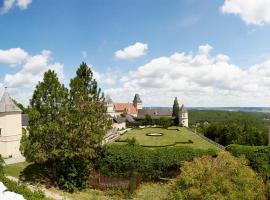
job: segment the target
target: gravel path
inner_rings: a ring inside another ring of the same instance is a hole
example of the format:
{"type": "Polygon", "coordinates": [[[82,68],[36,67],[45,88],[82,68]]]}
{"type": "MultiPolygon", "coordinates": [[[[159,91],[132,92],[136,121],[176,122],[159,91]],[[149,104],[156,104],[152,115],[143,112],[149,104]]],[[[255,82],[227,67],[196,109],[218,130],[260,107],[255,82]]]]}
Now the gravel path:
{"type": "MultiPolygon", "coordinates": [[[[35,186],[30,184],[26,184],[27,186],[31,191],[40,190],[44,193],[46,197],[56,200],[71,200],[69,199],[65,197],[64,197],[58,193],[54,192],[51,191],[45,188],[44,186],[40,187],[35,186]]],[[[18,183],[20,182],[19,179],[16,178],[11,176],[7,176],[7,178],[18,183]]]]}

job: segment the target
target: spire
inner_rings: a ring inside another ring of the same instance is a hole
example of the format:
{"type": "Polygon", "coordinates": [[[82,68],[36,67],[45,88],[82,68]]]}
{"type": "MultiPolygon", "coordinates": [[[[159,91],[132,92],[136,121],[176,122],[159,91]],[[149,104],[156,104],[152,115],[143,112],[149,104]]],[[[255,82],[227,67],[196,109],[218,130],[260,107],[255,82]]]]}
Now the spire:
{"type": "Polygon", "coordinates": [[[14,102],[8,93],[7,88],[6,86],[5,89],[5,90],[2,97],[0,101],[0,111],[1,113],[6,112],[23,112],[20,109],[14,102]]]}
{"type": "Polygon", "coordinates": [[[139,94],[135,94],[134,98],[133,103],[142,103],[141,99],[140,98],[139,94]]]}

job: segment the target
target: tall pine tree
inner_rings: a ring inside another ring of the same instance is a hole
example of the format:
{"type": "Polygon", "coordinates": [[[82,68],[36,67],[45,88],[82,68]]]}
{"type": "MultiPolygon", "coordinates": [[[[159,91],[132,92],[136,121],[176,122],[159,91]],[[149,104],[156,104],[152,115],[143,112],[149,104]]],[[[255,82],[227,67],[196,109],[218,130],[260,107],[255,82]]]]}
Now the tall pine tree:
{"type": "Polygon", "coordinates": [[[177,126],[179,125],[179,115],[180,111],[179,104],[177,98],[178,97],[175,97],[173,105],[172,117],[174,118],[174,125],[177,126]]]}
{"type": "Polygon", "coordinates": [[[97,151],[101,145],[102,140],[105,134],[109,128],[109,122],[106,113],[105,100],[104,95],[98,87],[97,83],[95,79],[93,79],[93,74],[90,68],[85,64],[87,63],[82,63],[76,73],[76,77],[70,81],[70,98],[69,111],[70,115],[69,124],[69,130],[72,136],[72,141],[69,145],[71,152],[74,152],[74,156],[86,160],[92,159],[96,157],[97,151]]]}
{"type": "Polygon", "coordinates": [[[29,161],[37,163],[51,162],[55,164],[58,160],[62,159],[64,154],[63,149],[67,148],[65,147],[65,141],[67,133],[66,127],[67,121],[67,110],[68,90],[58,81],[57,74],[53,71],[50,70],[44,74],[43,81],[39,82],[36,87],[31,100],[28,112],[29,120],[29,124],[28,128],[29,132],[29,136],[25,139],[22,145],[24,145],[23,149],[23,153],[27,159],[29,161]]]}

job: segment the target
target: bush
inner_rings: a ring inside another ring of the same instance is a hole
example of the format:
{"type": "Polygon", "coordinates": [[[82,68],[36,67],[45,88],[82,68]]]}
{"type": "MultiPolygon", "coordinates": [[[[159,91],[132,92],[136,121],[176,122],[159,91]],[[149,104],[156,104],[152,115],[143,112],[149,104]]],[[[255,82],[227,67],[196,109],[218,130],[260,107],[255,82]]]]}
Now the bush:
{"type": "Polygon", "coordinates": [[[200,158],[196,158],[191,162],[185,162],[181,169],[181,175],[175,180],[173,192],[174,199],[182,200],[186,199],[191,200],[203,199],[243,199],[247,200],[262,199],[266,199],[266,189],[263,181],[261,177],[257,175],[254,171],[247,166],[248,162],[243,157],[239,158],[235,158],[226,152],[221,152],[216,159],[209,156],[205,156],[200,158]]]}
{"type": "Polygon", "coordinates": [[[270,146],[251,146],[237,145],[233,144],[235,145],[230,145],[225,148],[233,154],[233,155],[238,157],[242,155],[246,155],[245,156],[250,162],[250,166],[262,175],[265,179],[269,180],[270,178],[270,146]]]}
{"type": "Polygon", "coordinates": [[[111,145],[104,149],[104,153],[100,154],[98,159],[96,162],[96,168],[103,174],[111,176],[130,177],[132,172],[136,171],[142,175],[144,179],[149,180],[153,180],[157,179],[164,173],[175,170],[179,170],[182,161],[189,161],[198,156],[207,155],[216,155],[216,152],[213,150],[207,150],[195,149],[188,147],[164,147],[152,149],[146,148],[136,145],[111,145]]]}
{"type": "Polygon", "coordinates": [[[8,189],[8,191],[14,192],[23,195],[23,197],[27,200],[47,200],[49,199],[45,197],[42,191],[36,191],[32,192],[26,185],[15,183],[17,182],[12,181],[7,178],[3,176],[0,176],[0,180],[8,189]]]}
{"type": "Polygon", "coordinates": [[[78,158],[76,159],[67,159],[61,163],[61,169],[60,167],[57,173],[59,177],[57,181],[59,188],[69,192],[73,192],[78,190],[85,189],[88,185],[89,178],[89,174],[91,167],[91,163],[89,162],[83,162],[78,158]]]}

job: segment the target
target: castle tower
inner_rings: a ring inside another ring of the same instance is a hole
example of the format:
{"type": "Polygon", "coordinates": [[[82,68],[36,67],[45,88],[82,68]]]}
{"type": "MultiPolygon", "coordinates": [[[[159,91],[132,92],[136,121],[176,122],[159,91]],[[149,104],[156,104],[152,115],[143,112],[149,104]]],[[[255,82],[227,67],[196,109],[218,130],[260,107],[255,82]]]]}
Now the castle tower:
{"type": "Polygon", "coordinates": [[[134,107],[138,110],[141,110],[143,107],[143,103],[140,98],[139,94],[135,94],[133,102],[134,107]]]}
{"type": "Polygon", "coordinates": [[[110,116],[114,116],[114,107],[113,102],[110,96],[108,94],[105,98],[105,101],[107,109],[107,114],[112,115],[110,116]]]}
{"type": "Polygon", "coordinates": [[[21,137],[22,137],[22,124],[21,120],[22,120],[21,112],[22,112],[14,102],[7,92],[6,88],[5,91],[0,101],[0,153],[3,157],[7,157],[11,156],[13,157],[17,157],[21,156],[21,154],[19,150],[21,137]]]}
{"type": "Polygon", "coordinates": [[[184,105],[184,103],[180,109],[180,114],[179,112],[180,118],[179,116],[180,124],[181,124],[185,127],[188,127],[188,112],[184,105]]]}

